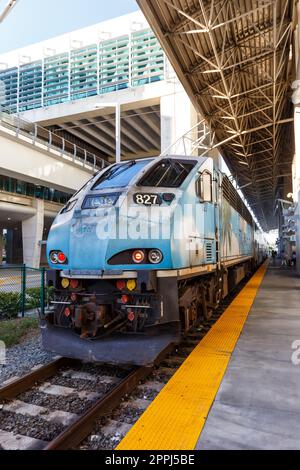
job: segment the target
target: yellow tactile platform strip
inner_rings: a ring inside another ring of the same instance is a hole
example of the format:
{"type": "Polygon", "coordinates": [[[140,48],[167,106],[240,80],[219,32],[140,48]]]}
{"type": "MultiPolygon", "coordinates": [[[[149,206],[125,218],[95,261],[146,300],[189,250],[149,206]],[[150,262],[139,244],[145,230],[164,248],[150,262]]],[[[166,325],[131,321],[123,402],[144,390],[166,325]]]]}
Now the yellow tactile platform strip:
{"type": "Polygon", "coordinates": [[[267,261],[254,275],[214,325],[184,362],[132,428],[118,446],[116,450],[193,450],[205,423],[206,418],[216,395],[232,354],[267,268],[267,261]]]}

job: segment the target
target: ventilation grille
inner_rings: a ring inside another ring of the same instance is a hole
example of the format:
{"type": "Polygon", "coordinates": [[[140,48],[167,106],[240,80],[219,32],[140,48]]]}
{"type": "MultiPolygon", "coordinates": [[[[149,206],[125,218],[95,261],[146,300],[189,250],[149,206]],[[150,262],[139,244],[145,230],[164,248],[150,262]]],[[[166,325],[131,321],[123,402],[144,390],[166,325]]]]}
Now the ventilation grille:
{"type": "Polygon", "coordinates": [[[213,250],[212,249],[212,243],[207,243],[206,246],[206,260],[208,261],[212,261],[213,250]]]}
{"type": "Polygon", "coordinates": [[[234,209],[247,221],[249,225],[253,226],[253,220],[251,215],[238,193],[226,175],[223,175],[222,184],[222,192],[223,196],[234,209]]]}

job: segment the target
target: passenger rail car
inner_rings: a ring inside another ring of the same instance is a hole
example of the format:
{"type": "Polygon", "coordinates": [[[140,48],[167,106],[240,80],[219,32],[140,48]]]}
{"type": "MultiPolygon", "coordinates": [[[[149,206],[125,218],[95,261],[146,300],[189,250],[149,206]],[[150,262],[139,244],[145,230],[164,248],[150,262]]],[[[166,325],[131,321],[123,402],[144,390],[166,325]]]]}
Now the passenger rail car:
{"type": "Polygon", "coordinates": [[[47,310],[41,325],[44,347],[61,355],[99,362],[149,364],[171,342],[176,342],[182,330],[187,330],[204,318],[209,318],[219,303],[262,259],[263,255],[259,245],[258,231],[247,208],[227,176],[215,169],[213,158],[168,156],[131,161],[113,165],[101,171],[73,196],[56,218],[51,228],[47,243],[47,254],[50,268],[47,282],[55,287],[54,299],[47,310]]]}

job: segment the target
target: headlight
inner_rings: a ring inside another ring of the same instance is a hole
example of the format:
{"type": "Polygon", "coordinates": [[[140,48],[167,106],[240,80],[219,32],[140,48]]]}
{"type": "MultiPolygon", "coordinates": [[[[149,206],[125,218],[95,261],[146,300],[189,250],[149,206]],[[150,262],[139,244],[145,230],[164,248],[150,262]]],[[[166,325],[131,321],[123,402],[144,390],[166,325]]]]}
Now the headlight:
{"type": "Polygon", "coordinates": [[[60,214],[61,214],[71,211],[74,207],[77,201],[78,200],[75,200],[68,202],[66,206],[61,210],[60,214]]]}
{"type": "Polygon", "coordinates": [[[50,254],[50,260],[53,264],[57,264],[58,262],[58,256],[57,258],[58,253],[56,251],[52,251],[50,254]]]}
{"type": "Polygon", "coordinates": [[[56,250],[54,250],[50,252],[49,256],[51,263],[56,264],[67,264],[68,261],[66,256],[63,252],[56,250]]]}
{"type": "Polygon", "coordinates": [[[148,258],[150,262],[150,263],[154,264],[158,264],[162,261],[163,257],[162,253],[160,250],[156,249],[151,249],[148,254],[148,258]]]}
{"type": "Polygon", "coordinates": [[[117,194],[113,193],[115,194],[102,195],[94,196],[87,196],[84,201],[82,207],[82,209],[95,209],[107,206],[114,206],[117,201],[120,195],[121,194],[117,194]]]}

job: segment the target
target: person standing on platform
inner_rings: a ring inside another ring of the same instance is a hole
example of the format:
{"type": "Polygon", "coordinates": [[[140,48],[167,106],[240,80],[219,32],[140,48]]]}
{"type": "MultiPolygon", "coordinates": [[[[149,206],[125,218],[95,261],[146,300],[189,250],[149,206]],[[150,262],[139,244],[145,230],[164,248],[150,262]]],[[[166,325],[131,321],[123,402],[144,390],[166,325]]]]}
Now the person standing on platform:
{"type": "Polygon", "coordinates": [[[282,250],[281,253],[281,264],[282,268],[283,266],[287,266],[287,255],[286,255],[284,250],[282,250]]]}
{"type": "Polygon", "coordinates": [[[276,263],[276,254],[275,250],[272,250],[271,256],[272,256],[273,265],[277,264],[276,263]]]}

